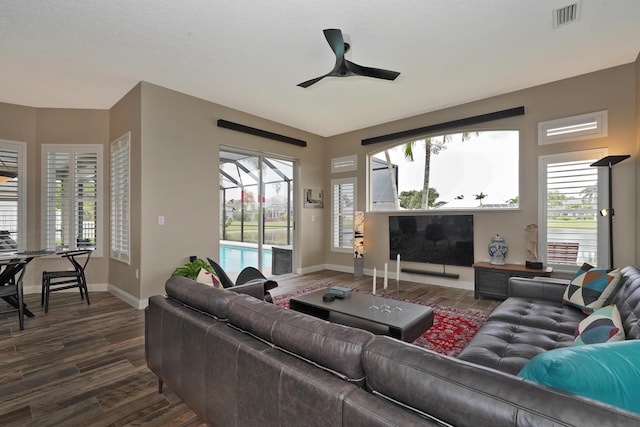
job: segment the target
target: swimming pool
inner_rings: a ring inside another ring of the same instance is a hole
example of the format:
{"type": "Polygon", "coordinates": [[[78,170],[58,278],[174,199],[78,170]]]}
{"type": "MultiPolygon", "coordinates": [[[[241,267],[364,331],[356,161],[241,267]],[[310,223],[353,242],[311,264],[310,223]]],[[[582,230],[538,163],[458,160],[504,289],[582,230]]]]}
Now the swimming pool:
{"type": "MultiPolygon", "coordinates": [[[[238,273],[245,267],[253,267],[258,268],[258,251],[256,247],[235,245],[224,243],[226,244],[220,244],[220,253],[219,262],[223,269],[228,273],[238,273]]],[[[271,268],[272,260],[272,253],[271,249],[263,248],[263,266],[269,269],[271,268]]]]}

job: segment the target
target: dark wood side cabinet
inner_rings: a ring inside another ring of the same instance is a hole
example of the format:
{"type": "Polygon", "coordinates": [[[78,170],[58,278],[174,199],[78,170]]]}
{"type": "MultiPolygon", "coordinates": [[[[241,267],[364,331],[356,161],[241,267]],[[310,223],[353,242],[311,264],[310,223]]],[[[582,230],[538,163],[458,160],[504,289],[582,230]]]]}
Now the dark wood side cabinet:
{"type": "Polygon", "coordinates": [[[488,297],[500,299],[506,299],[508,296],[508,282],[510,277],[524,277],[528,278],[539,277],[550,277],[552,271],[552,267],[547,267],[540,270],[526,268],[524,265],[516,264],[494,265],[488,262],[478,262],[473,264],[475,280],[474,289],[475,291],[474,295],[477,300],[480,297],[488,297]]]}

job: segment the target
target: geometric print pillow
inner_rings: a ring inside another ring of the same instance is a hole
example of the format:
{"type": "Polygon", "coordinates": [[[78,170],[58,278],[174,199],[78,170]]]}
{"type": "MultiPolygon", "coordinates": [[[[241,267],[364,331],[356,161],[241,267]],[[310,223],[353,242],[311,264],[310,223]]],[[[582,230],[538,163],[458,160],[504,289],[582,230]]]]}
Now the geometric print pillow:
{"type": "Polygon", "coordinates": [[[609,270],[593,268],[585,271],[581,269],[566,288],[563,298],[563,303],[567,305],[572,305],[583,311],[587,315],[602,307],[617,285],[620,278],[619,269],[609,270]]]}
{"type": "Polygon", "coordinates": [[[203,284],[210,285],[216,288],[223,289],[222,283],[218,277],[215,273],[210,272],[203,268],[201,268],[197,277],[196,281],[203,284]]]}
{"type": "Polygon", "coordinates": [[[578,345],[593,344],[620,341],[625,340],[625,335],[619,311],[615,305],[610,305],[599,309],[580,322],[576,329],[574,345],[578,345]]]}

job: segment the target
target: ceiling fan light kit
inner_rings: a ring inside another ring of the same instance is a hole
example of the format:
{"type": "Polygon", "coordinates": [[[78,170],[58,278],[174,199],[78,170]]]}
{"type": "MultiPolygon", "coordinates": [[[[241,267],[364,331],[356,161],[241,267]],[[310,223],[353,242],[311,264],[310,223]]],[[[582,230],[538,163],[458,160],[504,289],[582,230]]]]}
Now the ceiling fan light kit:
{"type": "Polygon", "coordinates": [[[350,61],[344,57],[345,53],[349,50],[350,45],[344,41],[341,29],[323,29],[325,37],[336,57],[336,61],[333,69],[328,73],[319,77],[300,83],[296,86],[306,88],[318,82],[326,77],[337,77],[360,76],[389,80],[395,80],[400,74],[399,72],[369,67],[361,66],[350,61]]]}

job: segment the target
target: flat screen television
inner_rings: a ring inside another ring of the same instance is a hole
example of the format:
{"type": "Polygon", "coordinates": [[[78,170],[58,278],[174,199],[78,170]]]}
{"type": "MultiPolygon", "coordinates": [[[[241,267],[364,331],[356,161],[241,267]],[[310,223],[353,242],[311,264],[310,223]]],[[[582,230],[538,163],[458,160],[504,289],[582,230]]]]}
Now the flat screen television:
{"type": "Polygon", "coordinates": [[[402,261],[471,267],[474,261],[474,242],[473,215],[424,215],[405,215],[389,216],[389,237],[390,259],[395,261],[399,253],[402,261]]]}

